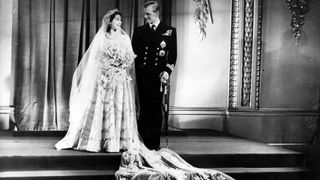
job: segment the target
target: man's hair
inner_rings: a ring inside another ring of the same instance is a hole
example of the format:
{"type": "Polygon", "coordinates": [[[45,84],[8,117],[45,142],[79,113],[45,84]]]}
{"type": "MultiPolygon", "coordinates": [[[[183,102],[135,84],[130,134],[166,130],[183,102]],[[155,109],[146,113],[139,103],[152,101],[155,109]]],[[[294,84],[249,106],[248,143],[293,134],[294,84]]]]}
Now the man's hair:
{"type": "Polygon", "coordinates": [[[153,11],[156,12],[160,12],[160,6],[158,2],[156,1],[149,1],[144,4],[144,8],[146,8],[150,6],[153,6],[153,11]]]}

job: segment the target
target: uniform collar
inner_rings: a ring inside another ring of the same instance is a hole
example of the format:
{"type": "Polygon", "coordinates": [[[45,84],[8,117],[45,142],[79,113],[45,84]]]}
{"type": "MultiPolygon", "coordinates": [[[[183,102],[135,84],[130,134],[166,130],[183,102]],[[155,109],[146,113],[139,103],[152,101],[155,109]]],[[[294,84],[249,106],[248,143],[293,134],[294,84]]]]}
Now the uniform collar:
{"type": "Polygon", "coordinates": [[[156,30],[157,29],[160,23],[160,20],[157,21],[153,23],[149,23],[149,25],[150,29],[154,24],[156,26],[156,30]]]}

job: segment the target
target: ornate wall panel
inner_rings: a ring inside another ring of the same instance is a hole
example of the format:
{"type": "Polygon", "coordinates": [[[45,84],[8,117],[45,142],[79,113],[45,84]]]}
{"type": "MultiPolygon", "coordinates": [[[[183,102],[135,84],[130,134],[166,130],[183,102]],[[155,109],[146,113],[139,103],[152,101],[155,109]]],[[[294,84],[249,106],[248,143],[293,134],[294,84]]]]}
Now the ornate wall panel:
{"type": "Polygon", "coordinates": [[[262,8],[263,0],[233,0],[232,7],[232,26],[230,58],[229,92],[229,109],[242,109],[240,108],[258,109],[259,107],[260,76],[261,62],[261,50],[262,42],[261,44],[262,28],[262,8]]]}
{"type": "Polygon", "coordinates": [[[239,63],[240,43],[240,0],[233,0],[232,3],[232,20],[231,41],[230,60],[230,64],[229,85],[229,108],[235,109],[237,107],[237,103],[238,83],[238,67],[239,63]]]}
{"type": "Polygon", "coordinates": [[[242,78],[241,99],[241,106],[250,106],[251,87],[252,65],[252,55],[253,37],[254,11],[254,1],[252,0],[245,0],[244,5],[244,22],[243,41],[243,45],[242,72],[242,78]]]}
{"type": "Polygon", "coordinates": [[[261,62],[262,44],[262,16],[263,4],[263,0],[258,0],[258,11],[257,36],[257,44],[256,65],[256,69],[255,88],[255,109],[259,109],[260,90],[261,74],[261,62]]]}

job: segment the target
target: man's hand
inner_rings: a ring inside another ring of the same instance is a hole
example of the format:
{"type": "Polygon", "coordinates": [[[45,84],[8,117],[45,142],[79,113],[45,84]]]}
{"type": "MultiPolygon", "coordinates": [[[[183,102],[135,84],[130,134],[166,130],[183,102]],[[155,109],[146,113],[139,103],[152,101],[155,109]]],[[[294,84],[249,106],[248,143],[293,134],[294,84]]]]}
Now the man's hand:
{"type": "Polygon", "coordinates": [[[160,79],[163,84],[164,82],[164,84],[168,82],[169,76],[168,72],[164,71],[160,74],[160,79]]]}

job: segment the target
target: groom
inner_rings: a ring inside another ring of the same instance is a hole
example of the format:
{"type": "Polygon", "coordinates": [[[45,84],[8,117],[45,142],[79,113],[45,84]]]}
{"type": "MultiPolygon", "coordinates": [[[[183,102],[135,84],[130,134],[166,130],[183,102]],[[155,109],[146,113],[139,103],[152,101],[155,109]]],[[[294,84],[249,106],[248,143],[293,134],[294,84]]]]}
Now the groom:
{"type": "Polygon", "coordinates": [[[140,112],[138,122],[138,126],[139,132],[146,146],[150,149],[154,149],[156,150],[160,148],[160,138],[162,122],[162,100],[163,96],[162,85],[168,82],[171,73],[175,65],[177,54],[177,50],[176,29],[166,25],[159,20],[160,6],[156,1],[149,1],[144,4],[144,16],[146,24],[135,28],[132,39],[132,43],[133,49],[137,57],[135,60],[137,82],[140,108],[140,112]]]}

